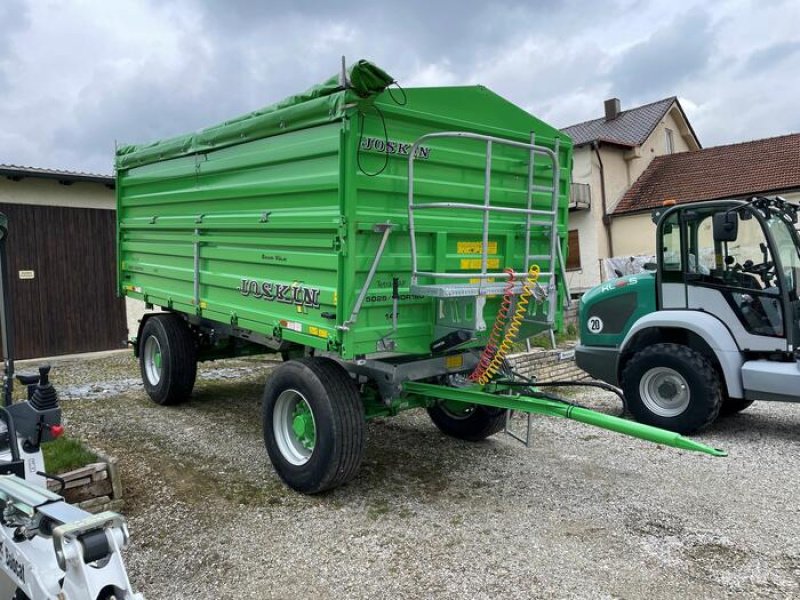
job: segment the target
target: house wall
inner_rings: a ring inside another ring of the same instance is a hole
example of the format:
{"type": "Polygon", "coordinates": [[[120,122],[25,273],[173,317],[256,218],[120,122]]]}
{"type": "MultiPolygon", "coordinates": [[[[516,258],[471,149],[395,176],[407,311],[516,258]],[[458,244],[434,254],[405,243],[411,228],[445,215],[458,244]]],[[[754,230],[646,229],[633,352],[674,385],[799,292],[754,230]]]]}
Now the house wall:
{"type": "Polygon", "coordinates": [[[114,191],[101,184],[84,182],[77,182],[70,185],[63,185],[54,180],[35,178],[24,178],[20,181],[13,181],[3,177],[0,181],[0,203],[27,204],[50,206],[62,206],[97,209],[115,209],[116,204],[114,191]]]}
{"type": "Polygon", "coordinates": [[[631,256],[655,254],[655,225],[651,219],[650,212],[616,217],[612,218],[612,235],[615,242],[615,256],[631,256]]]}
{"type": "MultiPolygon", "coordinates": [[[[601,260],[610,256],[618,256],[631,253],[629,248],[650,248],[654,246],[653,227],[648,214],[643,218],[649,222],[649,226],[640,221],[641,230],[637,230],[635,224],[611,225],[611,249],[608,244],[605,228],[602,222],[603,214],[600,172],[600,163],[594,150],[588,145],[574,149],[573,179],[574,183],[585,183],[591,186],[592,205],[590,210],[576,210],[570,213],[569,230],[578,228],[581,254],[581,269],[567,273],[568,284],[572,293],[580,293],[600,283],[602,279],[601,260]]],[[[666,129],[673,130],[673,149],[675,153],[698,149],[697,145],[681,116],[677,105],[665,114],[641,147],[630,149],[601,143],[599,150],[605,179],[607,210],[609,214],[654,158],[666,154],[666,129]]]]}
{"type": "MultiPolygon", "coordinates": [[[[76,182],[69,185],[64,185],[55,180],[30,177],[25,177],[19,182],[0,177],[0,203],[21,204],[114,210],[116,209],[115,191],[102,184],[89,182],[76,182]]],[[[138,321],[144,312],[144,304],[140,301],[126,298],[126,310],[129,336],[135,336],[138,329],[138,321]]],[[[115,256],[110,256],[108,260],[115,260],[115,256]]]]}
{"type": "Polygon", "coordinates": [[[567,272],[567,282],[569,289],[573,292],[580,292],[591,287],[600,280],[599,257],[605,250],[605,234],[602,222],[602,204],[600,192],[600,182],[594,154],[588,146],[575,148],[573,160],[573,182],[589,184],[591,188],[591,205],[589,209],[575,210],[569,212],[568,230],[578,229],[579,235],[581,269],[567,272]]]}
{"type": "MultiPolygon", "coordinates": [[[[650,212],[636,214],[622,215],[613,217],[611,224],[615,256],[654,255],[656,250],[655,241],[655,224],[652,222],[650,212]]],[[[800,203],[800,189],[777,193],[788,200],[800,203]]],[[[772,196],[776,193],[769,193],[764,195],[772,196]]]]}
{"type": "Polygon", "coordinates": [[[630,154],[628,162],[627,186],[621,194],[614,199],[613,206],[609,206],[609,210],[613,210],[617,203],[650,164],[655,157],[666,155],[666,128],[673,131],[673,143],[674,153],[699,149],[692,138],[688,138],[681,133],[681,124],[676,118],[679,113],[677,107],[673,107],[662,119],[642,145],[637,149],[638,157],[634,157],[630,154]]]}

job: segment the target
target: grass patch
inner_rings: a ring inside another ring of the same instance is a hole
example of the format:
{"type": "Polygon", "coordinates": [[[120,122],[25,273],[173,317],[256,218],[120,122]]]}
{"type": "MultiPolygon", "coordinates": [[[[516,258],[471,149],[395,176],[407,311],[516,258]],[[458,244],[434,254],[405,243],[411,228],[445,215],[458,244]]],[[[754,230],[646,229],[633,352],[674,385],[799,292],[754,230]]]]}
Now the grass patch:
{"type": "Polygon", "coordinates": [[[74,438],[63,436],[51,442],[42,444],[42,449],[47,472],[55,474],[61,474],[87,465],[98,461],[98,457],[92,452],[80,441],[74,438]]]}

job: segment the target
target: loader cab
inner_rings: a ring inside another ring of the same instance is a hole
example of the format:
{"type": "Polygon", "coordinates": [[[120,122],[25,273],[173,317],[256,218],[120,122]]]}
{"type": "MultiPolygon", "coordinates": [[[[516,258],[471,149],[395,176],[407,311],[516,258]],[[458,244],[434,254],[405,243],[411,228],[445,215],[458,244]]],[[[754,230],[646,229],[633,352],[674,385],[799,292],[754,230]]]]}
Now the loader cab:
{"type": "Polygon", "coordinates": [[[719,318],[731,332],[741,350],[757,354],[792,353],[800,339],[798,326],[800,279],[800,245],[795,227],[797,220],[797,207],[780,199],[759,197],[746,201],[735,200],[717,201],[675,206],[655,211],[653,217],[657,225],[657,310],[684,309],[707,312],[719,318]]]}

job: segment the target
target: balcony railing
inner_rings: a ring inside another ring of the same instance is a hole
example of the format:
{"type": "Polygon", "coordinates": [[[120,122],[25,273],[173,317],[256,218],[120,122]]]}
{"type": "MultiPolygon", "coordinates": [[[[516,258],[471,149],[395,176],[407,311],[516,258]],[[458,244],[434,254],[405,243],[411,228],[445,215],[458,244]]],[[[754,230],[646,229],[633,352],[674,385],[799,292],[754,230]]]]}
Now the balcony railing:
{"type": "Polygon", "coordinates": [[[589,184],[577,183],[571,183],[569,207],[570,210],[583,210],[591,208],[591,188],[589,184]]]}

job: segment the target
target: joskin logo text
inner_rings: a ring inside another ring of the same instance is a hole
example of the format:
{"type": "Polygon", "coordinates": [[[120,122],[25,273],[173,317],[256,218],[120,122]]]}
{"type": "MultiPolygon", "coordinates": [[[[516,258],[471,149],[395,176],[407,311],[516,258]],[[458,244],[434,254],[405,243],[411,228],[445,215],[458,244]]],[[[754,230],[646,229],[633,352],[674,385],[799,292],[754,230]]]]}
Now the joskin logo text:
{"type": "Polygon", "coordinates": [[[261,282],[243,278],[238,289],[242,296],[289,304],[314,308],[319,308],[320,289],[295,284],[291,285],[265,281],[261,282]]]}
{"type": "MultiPolygon", "coordinates": [[[[408,156],[412,148],[412,144],[395,141],[386,139],[370,137],[366,137],[361,140],[360,148],[363,150],[370,150],[381,153],[408,156]]],[[[430,155],[430,147],[424,146],[417,146],[415,153],[415,158],[424,159],[428,159],[430,155]]]]}

